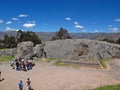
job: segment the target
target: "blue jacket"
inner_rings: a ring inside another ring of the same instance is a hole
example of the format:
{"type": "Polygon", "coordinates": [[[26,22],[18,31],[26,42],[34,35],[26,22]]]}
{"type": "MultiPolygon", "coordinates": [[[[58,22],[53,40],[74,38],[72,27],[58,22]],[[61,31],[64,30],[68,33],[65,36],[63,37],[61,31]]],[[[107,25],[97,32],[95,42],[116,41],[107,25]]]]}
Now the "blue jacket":
{"type": "Polygon", "coordinates": [[[23,87],[23,83],[21,82],[19,82],[19,88],[22,89],[23,87]]]}

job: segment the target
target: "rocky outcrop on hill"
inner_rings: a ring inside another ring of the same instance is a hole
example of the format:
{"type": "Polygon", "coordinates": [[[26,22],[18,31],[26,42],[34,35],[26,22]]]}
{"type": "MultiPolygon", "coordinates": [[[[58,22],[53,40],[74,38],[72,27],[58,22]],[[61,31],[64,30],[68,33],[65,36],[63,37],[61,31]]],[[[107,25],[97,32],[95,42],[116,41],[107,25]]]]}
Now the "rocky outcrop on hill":
{"type": "Polygon", "coordinates": [[[120,45],[112,44],[106,42],[102,42],[93,40],[81,39],[66,39],[68,40],[63,40],[49,41],[45,43],[45,49],[44,47],[47,57],[50,58],[50,57],[57,58],[65,58],[65,61],[78,63],[79,62],[85,63],[86,62],[98,64],[99,62],[99,60],[103,59],[120,58],[120,45]]]}
{"type": "Polygon", "coordinates": [[[43,45],[39,44],[37,44],[33,49],[34,56],[35,56],[39,58],[43,57],[44,50],[43,45]]]}
{"type": "Polygon", "coordinates": [[[33,54],[33,43],[29,41],[25,42],[22,42],[17,45],[17,50],[16,48],[17,54],[16,53],[15,57],[18,58],[22,57],[26,59],[27,58],[32,56],[33,54]]]}
{"type": "Polygon", "coordinates": [[[11,48],[13,49],[0,49],[0,56],[14,56],[16,53],[16,48],[11,48]]]}
{"type": "Polygon", "coordinates": [[[9,50],[4,49],[2,50],[4,51],[0,50],[0,55],[14,55],[15,53],[15,57],[19,58],[22,57],[26,59],[30,57],[31,57],[35,56],[40,58],[44,56],[45,58],[47,55],[47,58],[61,58],[65,59],[63,61],[65,64],[66,62],[79,64],[81,64],[79,65],[88,63],[86,64],[89,66],[90,62],[91,63],[95,66],[99,64],[100,63],[99,60],[105,59],[120,58],[120,45],[114,44],[109,43],[105,42],[98,41],[85,39],[68,39],[64,40],[60,40],[50,41],[46,42],[44,48],[43,47],[41,44],[39,44],[34,47],[32,42],[28,41],[26,42],[22,42],[18,44],[16,50],[15,49],[9,50]]]}

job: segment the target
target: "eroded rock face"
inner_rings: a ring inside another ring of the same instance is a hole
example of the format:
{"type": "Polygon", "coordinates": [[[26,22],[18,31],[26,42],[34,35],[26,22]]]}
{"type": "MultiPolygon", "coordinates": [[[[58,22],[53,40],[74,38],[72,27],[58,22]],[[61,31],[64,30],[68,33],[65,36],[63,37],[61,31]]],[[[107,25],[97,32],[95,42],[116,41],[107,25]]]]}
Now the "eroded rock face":
{"type": "Polygon", "coordinates": [[[81,39],[66,39],[68,40],[63,40],[49,41],[45,43],[45,50],[47,57],[60,58],[70,58],[74,60],[80,61],[84,60],[83,61],[87,60],[88,61],[93,60],[97,60],[95,61],[102,59],[110,59],[116,57],[116,58],[120,58],[120,45],[112,44],[106,42],[102,42],[93,40],[81,39]]]}
{"type": "Polygon", "coordinates": [[[35,56],[39,58],[43,57],[44,50],[43,45],[39,44],[37,44],[33,49],[34,52],[33,52],[35,56]]]}
{"type": "Polygon", "coordinates": [[[22,42],[17,45],[17,50],[16,48],[17,51],[17,55],[16,53],[15,57],[18,58],[22,57],[26,59],[27,58],[32,56],[33,54],[33,43],[29,41],[25,42],[22,42]]]}
{"type": "Polygon", "coordinates": [[[14,56],[16,53],[16,48],[13,48],[9,49],[0,49],[0,56],[14,56]]]}

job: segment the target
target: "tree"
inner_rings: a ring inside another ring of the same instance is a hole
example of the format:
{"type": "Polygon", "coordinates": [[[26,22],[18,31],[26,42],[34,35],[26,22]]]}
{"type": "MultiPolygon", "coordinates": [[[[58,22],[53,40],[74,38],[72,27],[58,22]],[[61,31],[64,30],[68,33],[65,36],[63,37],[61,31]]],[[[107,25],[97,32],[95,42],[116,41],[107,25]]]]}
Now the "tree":
{"type": "Polygon", "coordinates": [[[9,37],[9,41],[8,39],[9,45],[8,43],[9,47],[9,48],[13,48],[17,46],[17,44],[16,40],[14,36],[9,37]]]}
{"type": "Polygon", "coordinates": [[[6,33],[4,36],[4,42],[6,45],[9,41],[8,42],[9,38],[9,37],[6,33]]]}
{"type": "Polygon", "coordinates": [[[116,42],[116,44],[120,44],[120,37],[116,42]]]}
{"type": "Polygon", "coordinates": [[[18,30],[17,37],[16,35],[17,43],[18,43],[22,41],[23,33],[23,31],[22,30],[18,30]]]}
{"type": "Polygon", "coordinates": [[[25,32],[21,30],[19,30],[16,36],[17,37],[12,36],[8,36],[6,33],[4,36],[4,40],[0,40],[0,48],[13,48],[17,47],[17,44],[24,41],[30,41],[34,43],[34,45],[39,44],[41,44],[41,40],[34,32],[30,31],[25,32]]]}
{"type": "Polygon", "coordinates": [[[114,41],[107,38],[105,38],[101,41],[105,41],[111,43],[116,43],[114,41]]]}
{"type": "Polygon", "coordinates": [[[41,44],[41,39],[39,39],[39,38],[34,32],[30,31],[25,32],[21,30],[19,30],[17,34],[17,42],[19,43],[20,42],[27,41],[31,41],[35,44],[33,45],[40,44],[41,44]]]}
{"type": "Polygon", "coordinates": [[[68,31],[65,29],[64,29],[61,27],[58,33],[57,31],[55,34],[55,36],[53,36],[51,40],[64,39],[71,39],[73,37],[69,36],[69,35],[68,31]]]}

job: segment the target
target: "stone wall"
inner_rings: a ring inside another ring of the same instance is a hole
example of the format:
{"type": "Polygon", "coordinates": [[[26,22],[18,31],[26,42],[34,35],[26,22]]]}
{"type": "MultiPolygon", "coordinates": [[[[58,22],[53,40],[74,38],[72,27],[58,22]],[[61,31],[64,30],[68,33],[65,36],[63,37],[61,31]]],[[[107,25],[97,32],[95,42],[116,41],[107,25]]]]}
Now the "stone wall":
{"type": "Polygon", "coordinates": [[[14,49],[0,49],[0,56],[14,56],[16,53],[16,48],[12,48],[14,49]]]}

